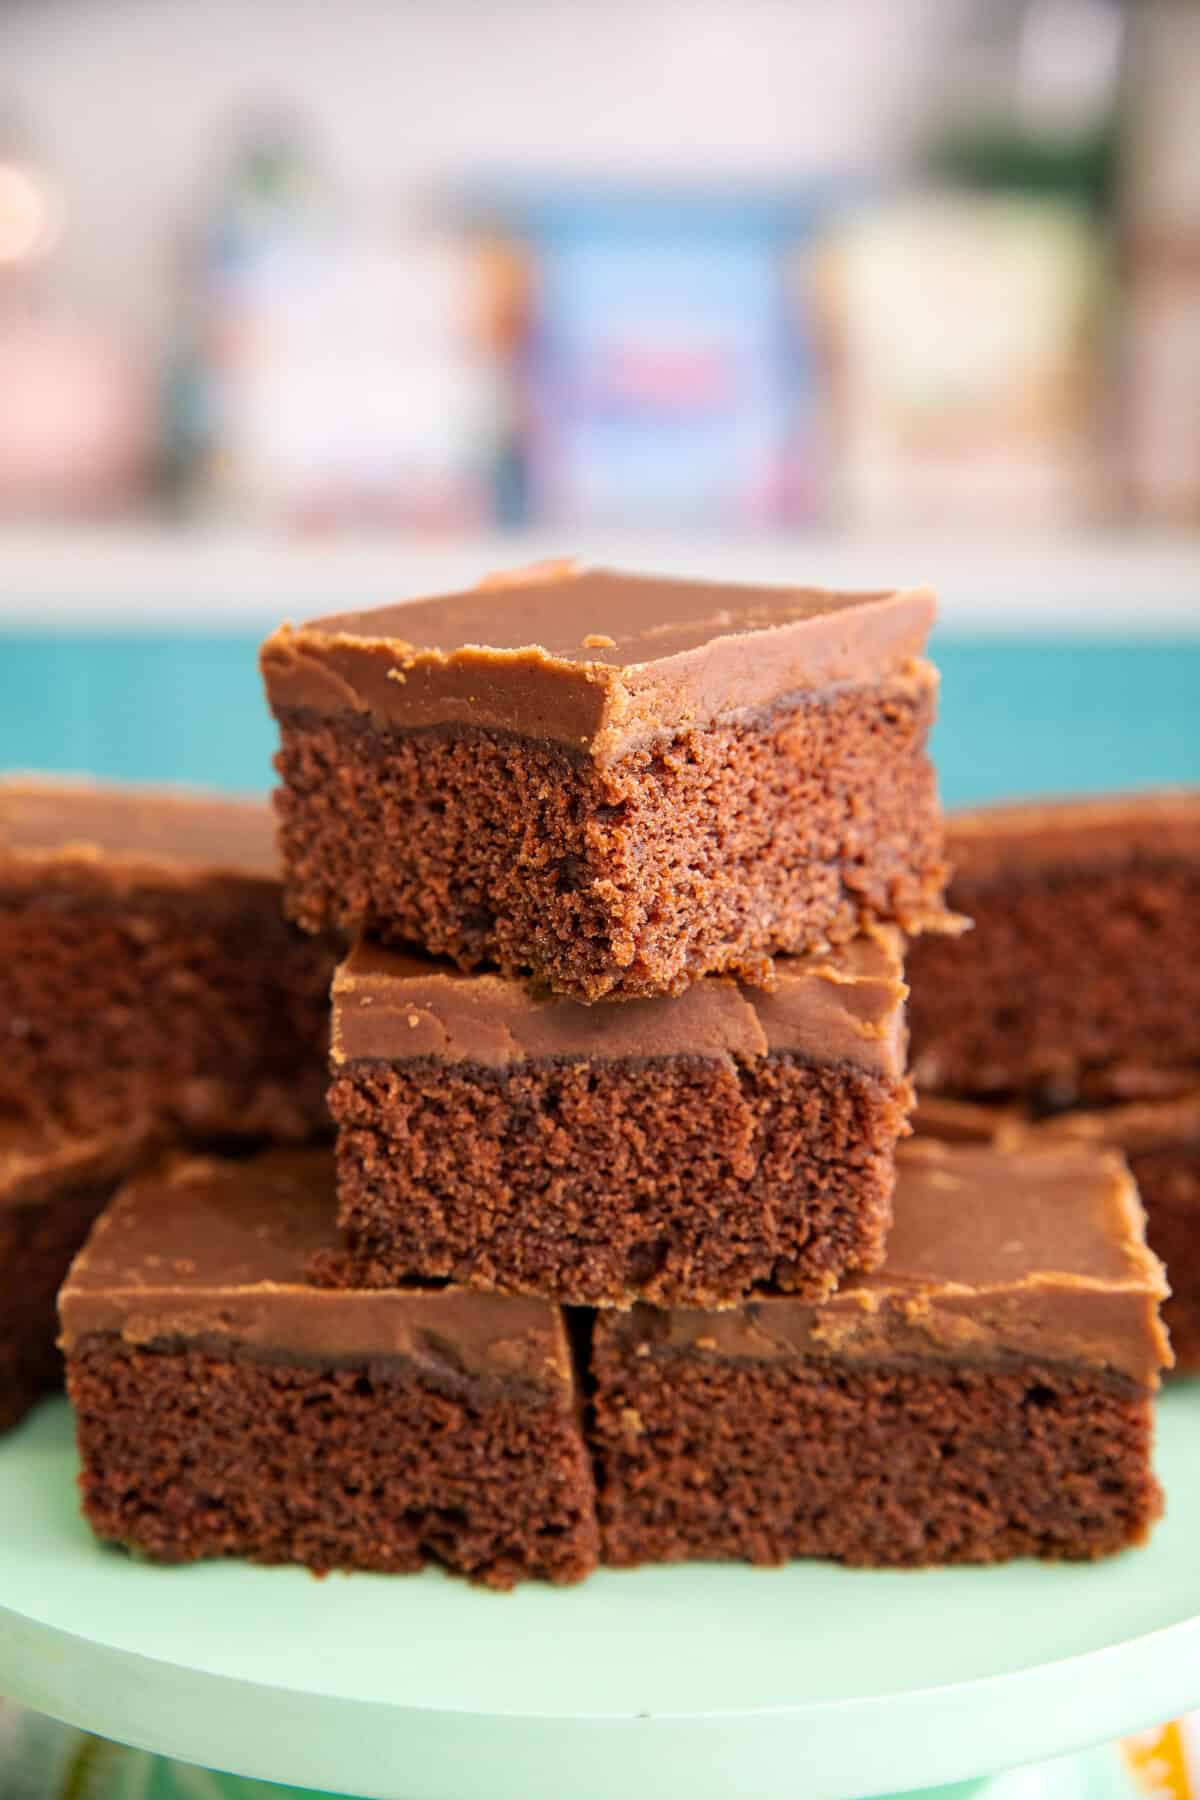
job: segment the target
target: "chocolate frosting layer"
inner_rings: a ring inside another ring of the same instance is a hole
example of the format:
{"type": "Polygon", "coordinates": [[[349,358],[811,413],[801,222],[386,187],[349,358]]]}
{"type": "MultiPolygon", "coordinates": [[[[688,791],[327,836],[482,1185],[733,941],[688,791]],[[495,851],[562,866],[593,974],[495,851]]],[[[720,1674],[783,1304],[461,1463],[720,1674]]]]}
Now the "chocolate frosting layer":
{"type": "Polygon", "coordinates": [[[628,574],[564,563],[498,576],[467,592],[281,626],[262,646],[261,665],[270,705],[277,715],[296,710],[364,715],[387,727],[466,725],[510,731],[583,749],[601,764],[665,732],[753,713],[784,698],[839,684],[894,679],[933,685],[935,673],[921,658],[936,608],[929,590],[844,594],[814,589],[731,586],[628,574]]]}
{"type": "Polygon", "coordinates": [[[279,1150],[246,1160],[177,1157],[125,1185],[95,1226],[60,1295],[61,1342],[67,1353],[84,1336],[115,1333],[130,1345],[218,1340],[244,1353],[325,1363],[398,1358],[427,1369],[534,1381],[565,1407],[572,1403],[570,1358],[560,1311],[546,1301],[445,1288],[357,1292],[307,1286],[306,1271],[314,1253],[341,1247],[334,1225],[334,1167],[329,1152],[279,1150]]]}
{"type": "Polygon", "coordinates": [[[1133,860],[1200,859],[1200,790],[1177,790],[1006,804],[947,815],[947,853],[959,881],[983,883],[1107,867],[1133,860]]]}
{"type": "Polygon", "coordinates": [[[154,1142],[154,1132],[147,1126],[136,1124],[86,1135],[71,1135],[49,1124],[0,1115],[0,1209],[52,1203],[60,1196],[83,1187],[100,1186],[120,1180],[146,1158],[154,1142]]]}
{"type": "Polygon", "coordinates": [[[1018,1142],[1030,1123],[1029,1114],[1019,1104],[977,1102],[918,1091],[917,1105],[910,1119],[916,1136],[954,1144],[980,1144],[1007,1145],[1018,1142]]]}
{"type": "Polygon", "coordinates": [[[51,865],[134,872],[166,880],[189,880],[198,874],[277,879],[278,869],[273,812],[265,801],[227,798],[190,791],[37,778],[0,781],[0,868],[39,870],[51,865]]]}
{"type": "Polygon", "coordinates": [[[1072,1110],[1037,1119],[1017,1105],[989,1105],[936,1096],[921,1096],[913,1121],[917,1134],[947,1142],[988,1143],[1010,1147],[1061,1142],[1131,1153],[1200,1143],[1200,1087],[1191,1091],[1159,1100],[1141,1101],[1072,1110]]]}
{"type": "Polygon", "coordinates": [[[1058,1114],[1027,1128],[1032,1142],[1061,1141],[1120,1149],[1130,1153],[1200,1143],[1200,1087],[1188,1093],[1162,1100],[1126,1103],[1098,1109],[1084,1109],[1058,1114]]]}
{"type": "Polygon", "coordinates": [[[886,1263],[875,1274],[851,1276],[833,1297],[818,1305],[772,1296],[726,1314],[637,1308],[629,1315],[601,1315],[596,1328],[630,1344],[645,1343],[767,1361],[822,1354],[871,1361],[910,1357],[976,1363],[1017,1358],[1084,1366],[1152,1387],[1172,1359],[1157,1308],[1168,1291],[1161,1265],[1144,1244],[1144,1217],[1132,1179],[1121,1158],[1069,1143],[1011,1152],[924,1142],[901,1147],[886,1263]]]}
{"type": "Polygon", "coordinates": [[[893,1079],[903,1076],[906,1046],[901,938],[885,927],[836,950],[804,958],[782,958],[776,964],[777,984],[769,994],[722,977],[703,978],[679,996],[593,1006],[534,992],[520,982],[494,974],[474,974],[360,941],[334,976],[331,1064],[335,1070],[361,1060],[401,1062],[423,1058],[504,1068],[526,1060],[558,1058],[600,1060],[681,1056],[727,1056],[751,1059],[789,1051],[816,1063],[844,1062],[893,1079]]]}

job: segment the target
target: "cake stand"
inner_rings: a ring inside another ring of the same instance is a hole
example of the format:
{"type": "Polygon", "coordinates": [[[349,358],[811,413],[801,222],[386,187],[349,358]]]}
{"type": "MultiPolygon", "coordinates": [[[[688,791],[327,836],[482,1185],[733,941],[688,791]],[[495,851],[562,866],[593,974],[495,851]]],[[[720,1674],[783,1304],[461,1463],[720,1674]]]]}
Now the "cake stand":
{"type": "Polygon", "coordinates": [[[878,1573],[810,1563],[775,1571],[706,1565],[601,1574],[574,1590],[531,1586],[500,1596],[430,1572],[420,1577],[313,1576],[228,1562],[163,1570],[96,1546],[76,1512],[70,1418],[64,1402],[49,1402],[0,1445],[0,1691],[31,1707],[110,1738],[236,1774],[379,1800],[624,1800],[631,1797],[838,1800],[969,1782],[1008,1767],[1060,1756],[1200,1705],[1200,1382],[1173,1386],[1161,1403],[1158,1462],[1169,1513],[1147,1549],[1091,1566],[1017,1564],[993,1569],[878,1573]]]}

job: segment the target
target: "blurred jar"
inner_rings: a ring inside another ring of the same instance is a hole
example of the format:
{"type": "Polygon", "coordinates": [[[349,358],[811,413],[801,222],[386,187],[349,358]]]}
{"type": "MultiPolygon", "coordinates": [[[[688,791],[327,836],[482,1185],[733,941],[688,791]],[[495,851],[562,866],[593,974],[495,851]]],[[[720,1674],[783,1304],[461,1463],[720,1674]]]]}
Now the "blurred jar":
{"type": "Polygon", "coordinates": [[[1145,0],[1132,11],[1131,105],[1127,139],[1127,169],[1123,195],[1123,242],[1126,274],[1125,329],[1124,440],[1128,483],[1134,506],[1144,515],[1163,521],[1200,523],[1200,8],[1188,0],[1145,0]]]}
{"type": "Polygon", "coordinates": [[[830,353],[834,436],[839,447],[839,509],[855,523],[1066,525],[1091,515],[1099,502],[1100,332],[1103,308],[1103,256],[1087,213],[1068,202],[979,193],[935,195],[896,202],[854,221],[832,242],[817,276],[830,353]]]}

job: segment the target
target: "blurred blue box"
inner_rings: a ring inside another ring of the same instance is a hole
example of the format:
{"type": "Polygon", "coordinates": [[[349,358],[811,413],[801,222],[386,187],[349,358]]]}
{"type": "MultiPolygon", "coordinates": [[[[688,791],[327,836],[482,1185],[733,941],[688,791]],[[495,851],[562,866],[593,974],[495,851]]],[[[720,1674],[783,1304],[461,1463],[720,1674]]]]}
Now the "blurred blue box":
{"type": "Polygon", "coordinates": [[[539,522],[743,528],[812,516],[821,506],[825,463],[821,431],[819,373],[803,290],[802,260],[836,202],[828,186],[806,196],[687,191],[585,191],[509,199],[500,209],[531,250],[533,266],[532,324],[522,371],[530,513],[539,522]]]}

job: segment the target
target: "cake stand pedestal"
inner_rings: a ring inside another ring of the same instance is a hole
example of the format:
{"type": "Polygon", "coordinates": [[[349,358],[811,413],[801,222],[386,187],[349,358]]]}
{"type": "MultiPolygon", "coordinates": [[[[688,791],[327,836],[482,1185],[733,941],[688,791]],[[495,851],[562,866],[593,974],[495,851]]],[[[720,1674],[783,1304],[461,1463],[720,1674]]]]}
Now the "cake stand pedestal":
{"type": "Polygon", "coordinates": [[[77,1514],[70,1418],[64,1402],[49,1402],[0,1444],[0,1690],[25,1705],[107,1738],[233,1774],[368,1800],[624,1800],[633,1794],[720,1800],[796,1795],[805,1800],[847,1800],[965,1784],[942,1800],[965,1800],[983,1776],[1069,1754],[1200,1705],[1200,1383],[1173,1386],[1161,1404],[1158,1464],[1169,1512],[1147,1549],[1094,1565],[1015,1564],[997,1568],[877,1573],[802,1562],[777,1571],[711,1565],[601,1573],[574,1590],[530,1586],[499,1596],[430,1571],[419,1577],[328,1576],[226,1562],[164,1570],[97,1546],[77,1514]]]}

